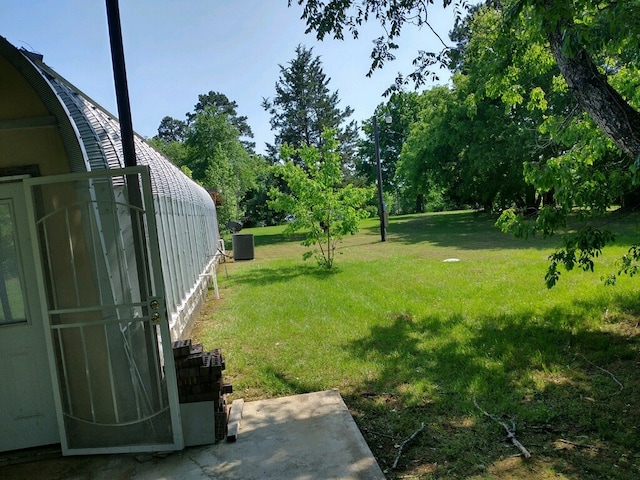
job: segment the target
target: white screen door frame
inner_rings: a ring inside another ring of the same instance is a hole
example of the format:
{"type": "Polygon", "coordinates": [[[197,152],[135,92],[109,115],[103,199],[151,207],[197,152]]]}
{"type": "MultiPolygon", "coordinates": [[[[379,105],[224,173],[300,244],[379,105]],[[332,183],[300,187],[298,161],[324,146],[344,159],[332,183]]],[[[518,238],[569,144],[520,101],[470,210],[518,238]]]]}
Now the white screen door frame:
{"type": "Polygon", "coordinates": [[[34,178],[24,181],[34,246],[39,255],[36,265],[46,338],[63,454],[67,455],[181,450],[184,446],[177,387],[165,299],[150,178],[148,167],[140,166],[122,169],[34,178]]]}

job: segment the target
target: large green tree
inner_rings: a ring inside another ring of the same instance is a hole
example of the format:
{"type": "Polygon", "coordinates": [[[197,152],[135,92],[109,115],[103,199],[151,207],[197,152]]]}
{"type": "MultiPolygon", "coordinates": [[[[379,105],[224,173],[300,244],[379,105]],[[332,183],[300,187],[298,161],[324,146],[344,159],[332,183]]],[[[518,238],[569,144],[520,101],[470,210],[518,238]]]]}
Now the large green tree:
{"type": "MultiPolygon", "coordinates": [[[[357,138],[357,130],[355,121],[348,121],[354,111],[348,106],[341,110],[340,105],[339,91],[331,91],[329,84],[330,80],[324,72],[320,58],[313,54],[313,50],[298,44],[295,53],[295,58],[286,66],[280,65],[280,76],[275,85],[275,96],[263,99],[263,108],[271,115],[270,123],[275,135],[274,144],[266,145],[272,160],[278,159],[281,147],[287,145],[296,148],[311,146],[319,147],[322,142],[322,133],[324,129],[336,129],[343,164],[348,168],[353,168],[357,138]]],[[[296,155],[293,161],[303,163],[302,158],[296,155]]]]}
{"type": "Polygon", "coordinates": [[[224,114],[232,125],[237,129],[242,143],[249,152],[254,152],[255,148],[255,142],[251,141],[254,137],[253,131],[248,123],[248,117],[239,115],[237,111],[238,107],[237,102],[229,99],[225,94],[214,91],[198,95],[198,101],[194,107],[193,113],[187,113],[187,122],[192,122],[197,114],[205,111],[208,107],[212,107],[220,113],[224,114]]]}
{"type": "Polygon", "coordinates": [[[215,191],[219,199],[218,214],[219,224],[226,225],[229,220],[240,220],[244,213],[241,209],[240,203],[245,192],[253,188],[252,157],[240,142],[239,137],[239,132],[229,120],[227,115],[212,107],[207,107],[202,111],[196,114],[190,125],[185,141],[187,152],[184,164],[191,170],[193,178],[201,183],[205,188],[215,191]]]}
{"type": "Polygon", "coordinates": [[[190,176],[214,194],[218,203],[217,207],[219,223],[222,229],[231,220],[245,221],[245,215],[249,214],[248,222],[254,224],[265,220],[259,216],[267,210],[258,206],[255,199],[260,197],[266,203],[266,186],[259,184],[266,176],[267,166],[265,158],[252,152],[253,143],[245,141],[253,136],[246,118],[237,114],[237,104],[219,92],[209,92],[208,94],[200,95],[192,113],[187,113],[185,122],[168,117],[163,118],[158,131],[158,135],[150,141],[153,145],[190,176]]]}
{"type": "Polygon", "coordinates": [[[458,107],[454,94],[450,88],[441,85],[422,93],[418,99],[419,107],[419,119],[411,124],[410,131],[402,150],[396,169],[396,181],[403,196],[415,199],[416,211],[443,209],[448,204],[457,204],[461,202],[455,193],[460,183],[459,171],[456,164],[459,151],[453,129],[459,126],[449,121],[453,119],[451,112],[458,107]]]}
{"type": "Polygon", "coordinates": [[[544,89],[549,90],[557,73],[551,58],[545,58],[544,52],[529,50],[525,34],[515,33],[507,41],[500,33],[498,12],[491,9],[476,9],[464,24],[464,29],[458,28],[456,34],[462,46],[458,48],[452,87],[437,87],[421,95],[421,111],[403,151],[400,173],[405,185],[417,191],[425,187],[433,192],[433,181],[454,204],[480,205],[487,210],[500,209],[513,205],[521,209],[540,206],[541,197],[535,195],[534,187],[526,184],[523,172],[523,162],[544,160],[554,154],[555,143],[538,131],[538,127],[548,113],[542,111],[541,105],[548,102],[559,115],[567,109],[563,96],[544,95],[544,89]]]}

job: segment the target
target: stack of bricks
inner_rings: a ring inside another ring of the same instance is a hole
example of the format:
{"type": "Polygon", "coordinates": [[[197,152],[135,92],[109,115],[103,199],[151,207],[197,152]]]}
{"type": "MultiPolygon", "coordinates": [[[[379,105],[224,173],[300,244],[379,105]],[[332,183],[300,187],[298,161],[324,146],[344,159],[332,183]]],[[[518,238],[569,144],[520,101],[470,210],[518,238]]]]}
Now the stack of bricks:
{"type": "Polygon", "coordinates": [[[219,348],[209,352],[204,352],[201,344],[195,344],[190,339],[173,342],[172,346],[175,363],[179,397],[180,403],[213,402],[215,414],[215,436],[217,441],[225,438],[227,430],[228,408],[226,402],[226,395],[232,393],[232,385],[228,383],[223,383],[222,372],[225,368],[225,361],[219,348]]]}

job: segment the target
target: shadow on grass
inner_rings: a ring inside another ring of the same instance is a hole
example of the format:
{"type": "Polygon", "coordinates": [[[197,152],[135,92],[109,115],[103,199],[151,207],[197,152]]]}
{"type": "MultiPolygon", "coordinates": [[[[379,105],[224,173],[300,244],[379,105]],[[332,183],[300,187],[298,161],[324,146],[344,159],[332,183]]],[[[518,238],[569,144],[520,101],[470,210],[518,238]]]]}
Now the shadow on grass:
{"type": "MultiPolygon", "coordinates": [[[[522,249],[529,248],[546,249],[557,244],[557,241],[545,240],[537,238],[527,240],[517,239],[510,235],[502,232],[495,226],[496,216],[468,211],[433,214],[422,214],[392,217],[387,230],[388,237],[394,242],[409,244],[423,243],[424,242],[449,247],[472,250],[483,249],[522,249]]],[[[379,231],[378,226],[367,229],[372,232],[379,231]]]]}
{"type": "MultiPolygon", "coordinates": [[[[537,317],[529,315],[466,319],[459,315],[416,318],[405,312],[398,313],[383,326],[373,326],[369,336],[343,345],[354,358],[362,358],[379,365],[378,375],[355,388],[345,399],[350,407],[361,413],[359,422],[370,445],[379,445],[378,459],[388,466],[396,450],[393,446],[411,434],[424,421],[430,434],[420,436],[405,453],[399,468],[412,474],[412,466],[431,464],[440,475],[458,478],[487,473],[487,461],[493,464],[519,452],[505,441],[503,427],[482,414],[473,404],[474,397],[482,408],[508,424],[512,418],[518,428],[518,438],[533,454],[533,463],[519,465],[524,469],[531,468],[537,460],[552,464],[554,471],[573,479],[638,478],[637,428],[640,423],[640,382],[636,365],[640,343],[636,324],[635,333],[591,330],[584,323],[584,312],[605,311],[605,300],[595,299],[567,309],[554,308],[537,317]],[[413,414],[398,416],[398,410],[410,410],[413,414]]],[[[619,296],[614,303],[632,315],[639,315],[640,302],[633,296],[619,296]]],[[[524,475],[508,478],[528,478],[524,475]]]]}
{"type": "MultiPolygon", "coordinates": [[[[561,234],[545,239],[540,236],[533,237],[528,239],[518,239],[509,234],[504,233],[495,226],[497,216],[471,211],[459,211],[434,214],[420,214],[391,217],[387,233],[390,239],[395,242],[410,244],[426,242],[447,247],[454,247],[471,250],[484,249],[543,249],[554,248],[561,244],[561,234]]],[[[616,213],[612,213],[597,222],[605,225],[616,233],[620,244],[631,244],[630,239],[639,239],[638,223],[616,213]]],[[[374,226],[364,229],[372,233],[379,232],[379,226],[374,226]]]]}
{"type": "Polygon", "coordinates": [[[309,264],[301,264],[275,268],[258,268],[246,270],[231,277],[230,283],[234,284],[245,284],[253,286],[261,286],[270,285],[278,283],[288,282],[298,277],[304,276],[313,277],[319,280],[331,279],[336,274],[340,272],[339,267],[334,267],[330,269],[319,267],[314,263],[309,264]]]}
{"type": "Polygon", "coordinates": [[[276,396],[283,395],[287,396],[295,394],[308,393],[320,390],[313,384],[305,382],[300,378],[296,377],[295,378],[288,374],[269,364],[265,364],[261,369],[260,378],[264,388],[276,396]]]}
{"type": "Polygon", "coordinates": [[[254,235],[255,247],[273,245],[287,243],[301,243],[306,237],[304,233],[298,233],[290,234],[286,235],[282,233],[263,233],[259,231],[254,235]]]}

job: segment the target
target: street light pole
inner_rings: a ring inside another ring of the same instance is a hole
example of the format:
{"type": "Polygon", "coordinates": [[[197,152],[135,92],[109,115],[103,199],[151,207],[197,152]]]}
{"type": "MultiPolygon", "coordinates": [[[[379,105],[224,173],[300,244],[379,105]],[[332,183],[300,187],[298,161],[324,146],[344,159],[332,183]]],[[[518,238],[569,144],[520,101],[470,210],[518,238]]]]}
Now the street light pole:
{"type": "Polygon", "coordinates": [[[384,205],[381,162],[380,155],[379,137],[377,116],[373,115],[373,124],[375,143],[375,149],[377,170],[378,202],[380,221],[381,241],[386,242],[386,229],[384,211],[384,205]]]}

